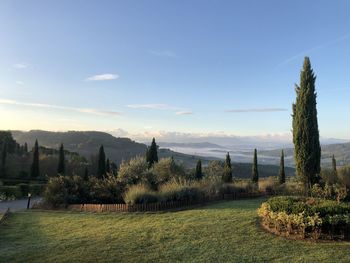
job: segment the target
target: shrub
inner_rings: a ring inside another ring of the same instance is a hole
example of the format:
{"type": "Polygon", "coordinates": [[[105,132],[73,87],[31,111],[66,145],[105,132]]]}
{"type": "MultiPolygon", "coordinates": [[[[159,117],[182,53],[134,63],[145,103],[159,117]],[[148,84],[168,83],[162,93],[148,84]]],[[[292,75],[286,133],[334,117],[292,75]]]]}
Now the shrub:
{"type": "Polygon", "coordinates": [[[165,202],[172,201],[191,201],[200,199],[200,197],[204,195],[203,194],[198,187],[194,184],[188,181],[182,180],[176,180],[174,179],[162,185],[161,185],[158,192],[160,196],[160,199],[165,202]]]}
{"type": "Polygon", "coordinates": [[[89,199],[85,201],[88,201],[94,203],[119,203],[123,202],[122,191],[123,193],[123,188],[122,186],[116,177],[112,175],[108,175],[102,180],[92,177],[87,185],[90,189],[89,196],[85,199],[89,199]]]}
{"type": "Polygon", "coordinates": [[[130,205],[139,204],[153,203],[158,201],[158,199],[156,193],[150,189],[147,185],[143,184],[136,184],[138,185],[134,185],[130,186],[124,194],[123,197],[126,204],[132,204],[130,205]]]}
{"type": "Polygon", "coordinates": [[[44,184],[29,184],[28,186],[28,190],[32,195],[33,196],[41,196],[44,192],[46,185],[44,184]]]}
{"type": "Polygon", "coordinates": [[[325,238],[333,238],[336,236],[343,239],[350,237],[350,204],[346,203],[339,203],[335,201],[316,198],[296,197],[275,197],[262,204],[258,211],[258,215],[261,217],[263,224],[281,234],[300,234],[304,237],[305,235],[315,238],[319,238],[321,234],[325,238]]]}
{"type": "Polygon", "coordinates": [[[0,186],[0,193],[2,193],[6,200],[11,200],[15,199],[20,198],[22,197],[22,193],[21,190],[19,186],[0,186]]]}
{"type": "Polygon", "coordinates": [[[141,157],[136,157],[127,162],[123,161],[120,166],[120,168],[118,173],[118,177],[121,183],[125,185],[132,185],[137,184],[141,182],[147,178],[149,178],[148,171],[148,164],[145,158],[141,157]]]}
{"type": "Polygon", "coordinates": [[[161,158],[158,163],[154,163],[152,171],[155,176],[157,185],[160,185],[165,183],[172,179],[184,179],[186,174],[183,166],[175,162],[173,158],[161,158]]]}
{"type": "Polygon", "coordinates": [[[26,183],[21,183],[19,184],[18,185],[18,186],[20,189],[22,196],[27,196],[29,192],[29,185],[26,183]]]}

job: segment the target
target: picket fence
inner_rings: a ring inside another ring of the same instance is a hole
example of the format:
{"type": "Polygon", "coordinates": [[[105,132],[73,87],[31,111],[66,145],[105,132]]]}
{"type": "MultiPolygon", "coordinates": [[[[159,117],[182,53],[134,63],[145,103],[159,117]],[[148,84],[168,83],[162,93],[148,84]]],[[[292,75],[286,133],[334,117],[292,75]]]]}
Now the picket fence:
{"type": "Polygon", "coordinates": [[[148,203],[144,204],[98,204],[72,204],[67,207],[68,210],[84,212],[147,212],[153,212],[169,210],[173,210],[182,209],[193,206],[198,205],[205,204],[211,202],[225,200],[232,200],[248,198],[254,198],[258,197],[265,196],[265,193],[236,193],[232,194],[216,195],[200,198],[202,199],[196,200],[177,201],[169,202],[148,203]]]}

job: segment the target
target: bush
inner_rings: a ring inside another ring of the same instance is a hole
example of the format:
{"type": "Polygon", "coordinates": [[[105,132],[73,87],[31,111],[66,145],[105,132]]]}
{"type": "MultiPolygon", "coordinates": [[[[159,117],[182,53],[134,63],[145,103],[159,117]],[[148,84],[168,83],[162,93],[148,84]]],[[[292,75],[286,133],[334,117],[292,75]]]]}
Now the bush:
{"type": "MultiPolygon", "coordinates": [[[[150,177],[148,173],[148,164],[145,158],[143,157],[136,157],[127,162],[123,161],[120,166],[118,173],[118,177],[121,183],[127,186],[130,185],[134,185],[143,182],[145,179],[150,177]]],[[[152,184],[152,182],[149,183],[152,184]]]]}
{"type": "Polygon", "coordinates": [[[155,176],[157,185],[160,185],[165,183],[172,179],[184,179],[186,174],[184,167],[181,165],[176,163],[173,158],[163,158],[153,165],[153,167],[152,171],[155,176]]]}
{"type": "Polygon", "coordinates": [[[143,184],[136,184],[138,185],[133,185],[125,192],[123,197],[126,204],[134,205],[135,204],[140,204],[153,203],[158,201],[158,199],[156,193],[150,189],[147,185],[143,184]]]}
{"type": "Polygon", "coordinates": [[[22,196],[24,196],[24,197],[28,195],[29,191],[29,185],[26,183],[21,183],[17,185],[20,189],[22,196]]]}
{"type": "MultiPolygon", "coordinates": [[[[29,184],[28,188],[29,194],[30,192],[32,196],[41,196],[44,192],[46,185],[44,184],[29,184]]],[[[28,195],[28,192],[27,193],[28,195]]]]}
{"type": "Polygon", "coordinates": [[[118,180],[114,175],[110,175],[105,178],[106,179],[100,180],[96,178],[90,178],[89,182],[87,186],[90,187],[89,194],[91,196],[88,196],[86,201],[88,201],[94,203],[121,203],[123,202],[122,191],[123,193],[123,188],[119,181],[118,180]]]}
{"type": "Polygon", "coordinates": [[[162,185],[161,185],[158,192],[160,196],[160,200],[164,202],[173,201],[192,201],[200,199],[203,195],[201,191],[195,184],[188,181],[183,180],[181,181],[174,179],[162,185]]]}
{"type": "Polygon", "coordinates": [[[346,203],[339,203],[335,201],[316,198],[296,197],[275,197],[262,204],[258,211],[258,215],[261,217],[262,221],[267,227],[272,228],[280,234],[300,234],[304,237],[307,236],[319,239],[320,235],[324,238],[332,238],[337,237],[342,239],[350,237],[350,204],[346,203]]]}
{"type": "Polygon", "coordinates": [[[20,187],[18,186],[0,186],[0,192],[5,198],[2,199],[11,200],[17,199],[22,197],[22,193],[20,187]]]}

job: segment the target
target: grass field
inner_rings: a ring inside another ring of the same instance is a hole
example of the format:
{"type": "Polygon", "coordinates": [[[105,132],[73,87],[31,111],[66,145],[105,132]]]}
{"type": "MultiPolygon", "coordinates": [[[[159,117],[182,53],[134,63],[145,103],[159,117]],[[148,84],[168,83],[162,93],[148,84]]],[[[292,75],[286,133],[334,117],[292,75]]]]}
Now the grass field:
{"type": "Polygon", "coordinates": [[[194,262],[284,262],[350,262],[350,242],[319,243],[289,240],[266,233],[257,226],[256,211],[263,199],[247,200],[223,202],[191,210],[153,214],[90,214],[67,212],[19,212],[11,215],[0,228],[0,262],[160,262],[173,262],[177,261],[194,262]]]}

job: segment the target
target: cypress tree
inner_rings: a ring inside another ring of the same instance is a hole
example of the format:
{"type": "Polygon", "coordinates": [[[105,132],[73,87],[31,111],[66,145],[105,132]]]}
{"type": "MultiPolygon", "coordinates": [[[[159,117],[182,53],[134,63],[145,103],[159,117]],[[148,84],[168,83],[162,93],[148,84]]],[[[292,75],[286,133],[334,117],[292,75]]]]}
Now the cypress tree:
{"type": "Polygon", "coordinates": [[[285,182],[285,174],[284,159],[284,151],[282,150],[281,154],[280,163],[279,178],[279,182],[280,184],[284,184],[285,182]]]}
{"type": "Polygon", "coordinates": [[[103,145],[101,145],[99,149],[98,163],[98,167],[97,176],[99,179],[103,178],[103,177],[106,173],[106,159],[103,145]]]}
{"type": "Polygon", "coordinates": [[[258,184],[259,178],[258,168],[257,155],[257,151],[258,150],[254,149],[254,154],[252,170],[252,182],[258,184]]]}
{"type": "Polygon", "coordinates": [[[108,175],[111,171],[111,167],[109,158],[107,158],[106,165],[106,173],[108,173],[108,175]]]}
{"type": "Polygon", "coordinates": [[[225,161],[224,166],[223,178],[222,178],[224,182],[228,182],[226,183],[232,182],[232,170],[231,159],[229,153],[227,153],[225,161]]]}
{"type": "Polygon", "coordinates": [[[303,67],[300,76],[300,86],[296,85],[296,101],[293,105],[293,112],[292,116],[293,120],[292,126],[293,130],[294,156],[298,180],[303,183],[306,195],[312,186],[312,185],[319,182],[321,150],[319,139],[319,134],[317,116],[316,99],[317,95],[315,91],[315,83],[316,77],[313,72],[309,58],[305,56],[303,67]]]}
{"type": "Polygon", "coordinates": [[[117,175],[118,169],[117,165],[115,164],[117,163],[111,162],[110,167],[111,165],[111,172],[113,175],[117,175]]]}
{"type": "Polygon", "coordinates": [[[28,146],[26,142],[25,141],[24,148],[24,152],[27,153],[28,153],[28,146]]]}
{"type": "Polygon", "coordinates": [[[146,155],[146,161],[148,162],[149,168],[153,166],[154,163],[158,162],[157,146],[155,141],[155,137],[154,139],[153,137],[151,145],[148,149],[146,155]]]}
{"type": "Polygon", "coordinates": [[[32,178],[36,178],[40,175],[39,164],[39,149],[38,142],[36,139],[33,152],[33,161],[31,167],[31,176],[32,178]]]}
{"type": "Polygon", "coordinates": [[[7,150],[7,144],[5,141],[3,144],[1,156],[1,177],[6,177],[6,166],[7,150]]]}
{"type": "Polygon", "coordinates": [[[199,180],[202,179],[203,176],[202,171],[202,167],[201,160],[198,160],[196,165],[195,174],[195,179],[199,180]]]}
{"type": "Polygon", "coordinates": [[[84,172],[84,176],[83,177],[84,181],[88,181],[89,179],[88,169],[86,165],[84,172]]]}
{"type": "Polygon", "coordinates": [[[64,175],[65,173],[65,162],[64,147],[62,142],[59,149],[58,169],[57,170],[58,174],[64,175]]]}
{"type": "Polygon", "coordinates": [[[332,159],[332,171],[335,177],[337,176],[337,169],[336,160],[333,154],[332,159]]]}

